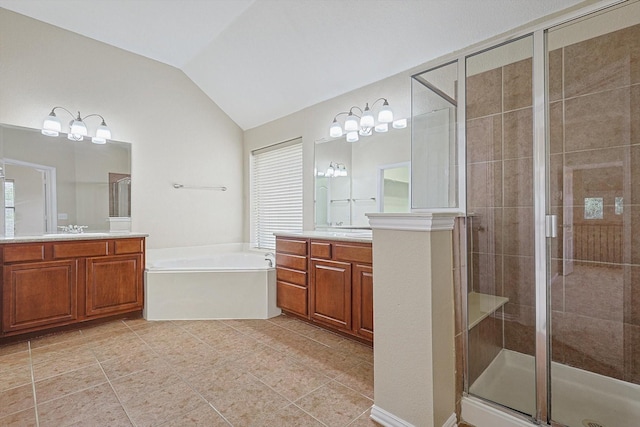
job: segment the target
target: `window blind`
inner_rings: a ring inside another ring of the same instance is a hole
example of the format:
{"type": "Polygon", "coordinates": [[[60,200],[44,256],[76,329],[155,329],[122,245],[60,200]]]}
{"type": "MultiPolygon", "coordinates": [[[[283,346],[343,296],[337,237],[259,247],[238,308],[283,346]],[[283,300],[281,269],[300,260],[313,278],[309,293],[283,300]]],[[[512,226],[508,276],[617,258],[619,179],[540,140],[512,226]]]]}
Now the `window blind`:
{"type": "Polygon", "coordinates": [[[303,198],[302,171],[303,155],[301,138],[251,152],[252,154],[252,222],[254,246],[258,248],[275,249],[275,239],[274,232],[301,231],[303,226],[303,198]]]}

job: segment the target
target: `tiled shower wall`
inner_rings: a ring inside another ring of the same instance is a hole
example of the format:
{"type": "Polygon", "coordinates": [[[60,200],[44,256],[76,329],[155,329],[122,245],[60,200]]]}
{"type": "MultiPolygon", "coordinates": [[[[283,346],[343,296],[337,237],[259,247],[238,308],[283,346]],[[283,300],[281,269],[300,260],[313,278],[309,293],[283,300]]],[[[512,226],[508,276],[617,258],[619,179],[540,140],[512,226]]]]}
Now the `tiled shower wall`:
{"type": "Polygon", "coordinates": [[[549,56],[551,186],[550,193],[552,209],[565,223],[572,222],[574,262],[567,265],[561,258],[565,242],[563,236],[564,226],[552,247],[552,353],[554,361],[620,379],[640,384],[640,24],[552,51],[549,56]],[[603,199],[601,218],[585,219],[585,197],[603,199]],[[616,209],[615,197],[623,198],[623,204],[616,209]],[[562,218],[571,214],[572,221],[562,218]]]}
{"type": "MultiPolygon", "coordinates": [[[[550,191],[552,210],[563,225],[563,213],[571,211],[573,215],[574,245],[573,258],[580,257],[568,266],[563,261],[563,226],[552,245],[552,356],[554,361],[640,384],[640,44],[640,25],[554,50],[549,56],[551,186],[550,191]],[[599,220],[584,220],[584,197],[600,197],[604,199],[603,218],[599,220]],[[615,197],[624,197],[623,213],[615,213],[615,197]]],[[[533,355],[535,347],[534,253],[531,58],[467,77],[467,193],[469,246],[470,290],[510,298],[504,308],[469,331],[470,379],[471,384],[502,348],[533,355]]]]}
{"type": "Polygon", "coordinates": [[[503,347],[532,354],[534,347],[533,252],[532,137],[532,59],[521,61],[467,77],[467,204],[470,217],[468,225],[471,276],[470,290],[485,294],[505,296],[510,299],[504,309],[485,319],[469,331],[470,379],[471,384],[503,347]]]}

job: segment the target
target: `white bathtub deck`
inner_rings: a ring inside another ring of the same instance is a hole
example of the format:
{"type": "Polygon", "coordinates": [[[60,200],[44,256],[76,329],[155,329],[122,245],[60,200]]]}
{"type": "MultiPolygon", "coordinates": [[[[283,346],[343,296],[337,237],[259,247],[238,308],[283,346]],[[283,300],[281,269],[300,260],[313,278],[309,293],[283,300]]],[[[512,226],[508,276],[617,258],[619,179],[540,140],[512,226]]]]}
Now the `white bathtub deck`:
{"type": "MultiPolygon", "coordinates": [[[[640,427],[640,386],[621,381],[553,362],[552,367],[552,415],[554,420],[572,427],[584,427],[584,422],[588,420],[604,427],[640,427]]],[[[486,399],[497,402],[526,414],[535,414],[534,357],[503,349],[490,365],[470,388],[471,393],[486,399]]],[[[463,401],[463,419],[479,427],[494,427],[498,425],[497,421],[479,418],[475,406],[473,411],[465,411],[465,404],[463,401]]],[[[515,426],[528,425],[514,422],[500,425],[511,425],[515,426]]]]}
{"type": "Polygon", "coordinates": [[[249,244],[236,243],[215,245],[147,250],[147,269],[145,273],[145,296],[144,317],[148,320],[211,320],[234,319],[267,319],[279,315],[281,311],[276,304],[276,277],[275,268],[269,267],[265,251],[248,250],[249,244]]]}
{"type": "Polygon", "coordinates": [[[267,319],[279,315],[281,311],[276,304],[275,269],[258,271],[216,272],[149,272],[145,272],[145,305],[143,314],[146,320],[212,320],[235,319],[267,319]]]}

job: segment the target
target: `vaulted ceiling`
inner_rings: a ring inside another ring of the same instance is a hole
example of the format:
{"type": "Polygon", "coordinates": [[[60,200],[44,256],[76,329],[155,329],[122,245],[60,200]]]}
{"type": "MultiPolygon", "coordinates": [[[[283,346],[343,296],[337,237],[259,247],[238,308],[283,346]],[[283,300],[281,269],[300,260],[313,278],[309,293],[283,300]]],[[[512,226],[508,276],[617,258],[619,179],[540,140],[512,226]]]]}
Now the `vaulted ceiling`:
{"type": "Polygon", "coordinates": [[[246,130],[387,77],[580,2],[575,0],[0,0],[0,6],[91,38],[179,68],[242,128],[246,130]]]}

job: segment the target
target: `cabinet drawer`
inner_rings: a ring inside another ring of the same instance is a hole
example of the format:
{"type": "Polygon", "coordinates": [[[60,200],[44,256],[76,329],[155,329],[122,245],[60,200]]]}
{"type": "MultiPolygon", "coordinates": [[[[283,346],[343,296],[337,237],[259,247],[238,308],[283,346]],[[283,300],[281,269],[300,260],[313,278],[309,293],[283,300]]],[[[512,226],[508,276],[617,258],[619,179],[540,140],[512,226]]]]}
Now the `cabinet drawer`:
{"type": "Polygon", "coordinates": [[[312,241],[311,244],[310,250],[312,258],[331,259],[332,255],[332,244],[328,242],[318,242],[312,241]]]}
{"type": "Polygon", "coordinates": [[[139,253],[143,252],[143,239],[116,239],[114,242],[114,253],[117,255],[124,254],[128,254],[139,253]]]}
{"type": "Polygon", "coordinates": [[[303,271],[307,271],[307,258],[304,256],[293,255],[283,254],[278,253],[276,256],[276,265],[279,267],[284,267],[303,271]]]}
{"type": "Polygon", "coordinates": [[[284,252],[296,255],[307,256],[307,240],[295,240],[280,238],[276,238],[276,252],[284,252]]]}
{"type": "Polygon", "coordinates": [[[4,250],[4,262],[6,263],[26,261],[43,261],[45,256],[44,244],[30,244],[28,245],[5,245],[4,250]]]}
{"type": "Polygon", "coordinates": [[[104,256],[108,254],[108,240],[99,240],[101,241],[76,243],[58,243],[53,245],[53,258],[56,259],[64,258],[81,257],[104,256]]]}
{"type": "Polygon", "coordinates": [[[277,283],[277,306],[284,310],[292,312],[305,317],[308,315],[307,296],[307,288],[279,281],[277,283]]]}
{"type": "Polygon", "coordinates": [[[370,264],[372,263],[372,247],[369,245],[364,246],[344,244],[342,243],[334,243],[334,258],[341,261],[360,262],[370,264]]]}
{"type": "Polygon", "coordinates": [[[277,281],[283,281],[295,284],[302,286],[307,286],[307,273],[305,272],[283,268],[277,267],[277,281]]]}

